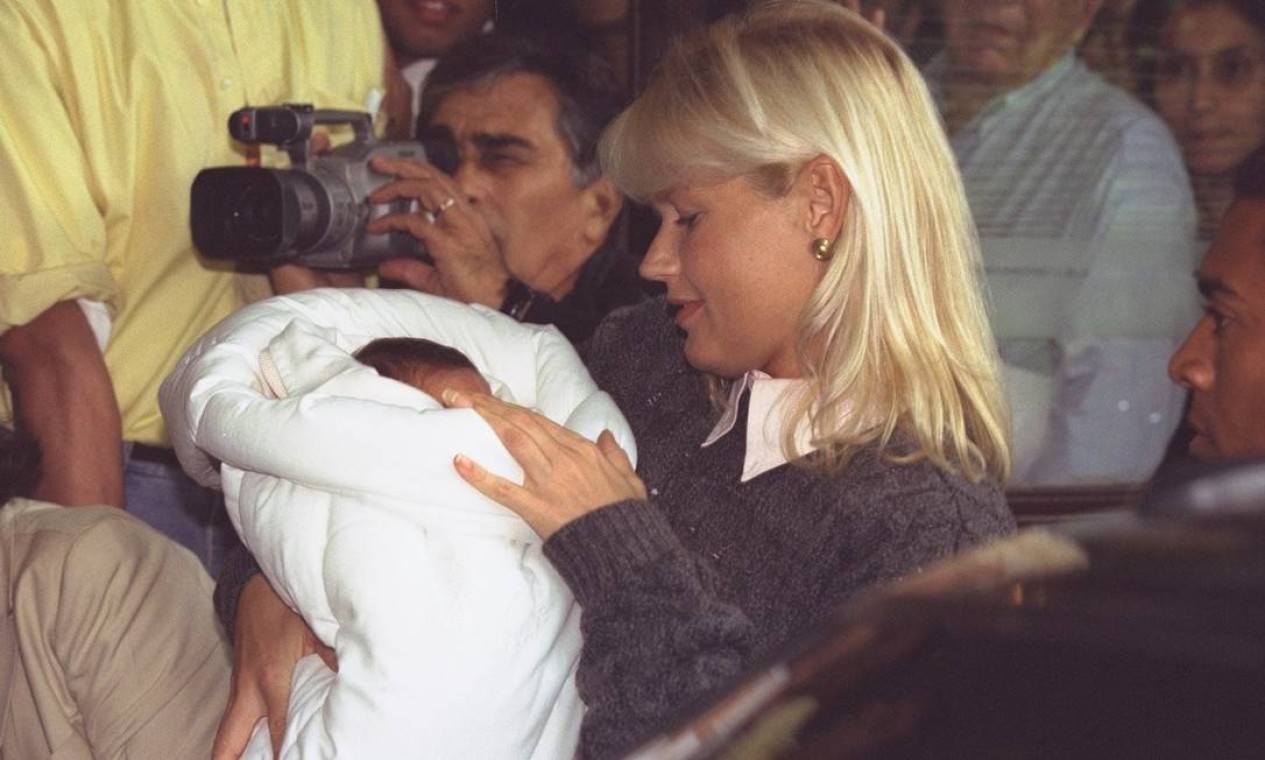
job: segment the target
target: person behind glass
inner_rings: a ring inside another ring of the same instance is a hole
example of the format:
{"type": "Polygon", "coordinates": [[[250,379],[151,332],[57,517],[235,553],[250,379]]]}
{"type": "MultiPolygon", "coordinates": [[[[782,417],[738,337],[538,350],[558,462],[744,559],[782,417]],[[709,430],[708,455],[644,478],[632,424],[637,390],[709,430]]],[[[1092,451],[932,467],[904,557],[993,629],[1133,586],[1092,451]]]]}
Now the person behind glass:
{"type": "Polygon", "coordinates": [[[980,237],[993,305],[992,312],[1014,420],[1015,486],[1140,482],[1149,477],[1181,415],[1181,393],[1163,380],[1163,365],[1197,313],[1185,282],[1196,255],[1194,203],[1178,146],[1160,118],[1140,102],[1087,69],[1074,52],[1103,0],[944,0],[945,50],[925,69],[932,89],[941,106],[980,237]]]}
{"type": "MultiPolygon", "coordinates": [[[[891,38],[853,12],[823,1],[765,3],[693,35],[666,56],[646,90],[602,137],[602,164],[629,194],[651,201],[663,219],[640,272],[666,286],[666,297],[609,314],[587,345],[586,363],[632,424],[642,460],[637,473],[607,435],[590,444],[533,413],[482,394],[444,394],[451,406],[471,406],[487,419],[526,472],[521,486],[494,477],[463,456],[453,464],[477,489],[520,514],[546,540],[545,551],[580,602],[585,640],[577,682],[587,708],[579,755],[610,758],[627,751],[693,701],[724,686],[754,660],[869,586],[912,573],[929,563],[1014,528],[999,487],[1009,467],[1006,414],[993,345],[978,284],[979,254],[960,181],[929,95],[915,67],[891,38]]],[[[261,696],[269,667],[298,657],[310,637],[263,583],[252,579],[241,592],[235,615],[240,701],[282,709],[282,695],[261,696]]],[[[230,732],[258,717],[231,709],[230,732]]]]}
{"type": "Polygon", "coordinates": [[[454,389],[464,392],[491,393],[490,385],[465,354],[454,348],[425,339],[400,337],[374,339],[353,354],[357,360],[375,369],[380,376],[402,382],[424,392],[436,399],[440,398],[445,390],[454,389]]]}
{"type": "Polygon", "coordinates": [[[380,275],[421,291],[496,308],[523,322],[556,325],[570,340],[581,341],[610,309],[639,300],[643,295],[631,263],[609,237],[623,204],[622,195],[600,171],[595,148],[602,129],[616,113],[622,100],[608,65],[590,50],[526,37],[495,34],[477,37],[453,49],[431,72],[422,96],[417,136],[430,146],[455,142],[457,159],[450,175],[430,164],[379,158],[374,167],[399,179],[377,190],[370,198],[380,204],[402,198],[417,199],[425,213],[383,216],[369,227],[371,232],[405,231],[419,239],[431,253],[433,266],[411,258],[385,262],[380,275]]]}
{"type": "Polygon", "coordinates": [[[1265,5],[1257,0],[1140,0],[1131,21],[1132,35],[1139,50],[1139,75],[1148,96],[1178,140],[1193,185],[1198,212],[1200,238],[1211,239],[1233,197],[1234,172],[1247,155],[1265,143],[1265,5]]]}
{"type": "Polygon", "coordinates": [[[1265,457],[1265,148],[1259,148],[1242,161],[1234,185],[1234,198],[1196,275],[1198,289],[1204,299],[1205,313],[1170,361],[1169,374],[1173,381],[1191,392],[1191,401],[1187,419],[1193,434],[1188,451],[1196,459],[1215,461],[1265,457]]]}
{"type": "Polygon", "coordinates": [[[1089,68],[1116,86],[1136,95],[1137,89],[1134,66],[1133,44],[1130,38],[1130,19],[1137,0],[1103,0],[1102,6],[1078,46],[1077,54],[1089,68]]]}

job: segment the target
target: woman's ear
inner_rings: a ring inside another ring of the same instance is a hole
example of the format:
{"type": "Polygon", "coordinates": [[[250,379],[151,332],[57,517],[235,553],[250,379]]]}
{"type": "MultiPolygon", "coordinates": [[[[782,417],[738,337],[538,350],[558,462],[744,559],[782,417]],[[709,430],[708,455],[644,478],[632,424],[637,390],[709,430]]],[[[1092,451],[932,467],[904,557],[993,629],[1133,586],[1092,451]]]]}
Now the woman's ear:
{"type": "Polygon", "coordinates": [[[837,163],[826,155],[819,155],[808,162],[801,170],[797,180],[807,198],[808,203],[807,230],[812,238],[825,238],[832,241],[838,240],[851,195],[850,184],[837,163]]]}

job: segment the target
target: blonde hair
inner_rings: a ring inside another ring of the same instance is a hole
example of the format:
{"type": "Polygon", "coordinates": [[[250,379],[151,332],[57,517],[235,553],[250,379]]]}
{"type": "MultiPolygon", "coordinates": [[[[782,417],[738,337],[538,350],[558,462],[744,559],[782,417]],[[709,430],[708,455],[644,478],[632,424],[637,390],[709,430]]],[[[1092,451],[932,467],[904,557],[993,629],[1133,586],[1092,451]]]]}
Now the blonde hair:
{"type": "Polygon", "coordinates": [[[926,458],[945,470],[1005,481],[1009,470],[1008,415],[1000,387],[996,351],[979,286],[979,246],[956,165],[922,77],[892,39],[854,13],[825,1],[779,0],[723,20],[680,42],[664,59],[642,95],[606,130],[599,148],[603,168],[628,195],[645,201],[686,183],[744,177],[772,198],[788,192],[800,168],[819,155],[835,161],[851,185],[850,199],[831,262],[800,317],[799,357],[809,385],[795,400],[783,436],[783,447],[794,457],[793,431],[807,418],[818,450],[807,466],[836,473],[859,448],[877,443],[886,456],[899,462],[926,458]]]}

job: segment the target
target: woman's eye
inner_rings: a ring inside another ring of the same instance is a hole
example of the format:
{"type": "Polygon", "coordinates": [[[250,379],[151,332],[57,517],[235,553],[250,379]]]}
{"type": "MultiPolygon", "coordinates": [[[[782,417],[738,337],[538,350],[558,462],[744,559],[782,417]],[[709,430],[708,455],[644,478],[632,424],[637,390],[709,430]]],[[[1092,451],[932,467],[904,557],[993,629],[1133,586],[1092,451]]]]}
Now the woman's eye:
{"type": "Polygon", "coordinates": [[[684,214],[678,215],[678,219],[674,222],[678,225],[688,228],[692,228],[696,223],[700,216],[699,212],[690,214],[684,214]]]}

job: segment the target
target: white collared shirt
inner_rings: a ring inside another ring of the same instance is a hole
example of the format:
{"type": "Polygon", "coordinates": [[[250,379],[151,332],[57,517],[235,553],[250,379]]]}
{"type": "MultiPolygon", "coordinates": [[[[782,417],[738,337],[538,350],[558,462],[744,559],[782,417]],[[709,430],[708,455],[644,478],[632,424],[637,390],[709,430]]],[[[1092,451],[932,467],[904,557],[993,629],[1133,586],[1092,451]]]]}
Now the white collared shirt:
{"type": "MultiPolygon", "coordinates": [[[[782,433],[789,409],[787,403],[807,381],[798,378],[788,379],[773,378],[764,372],[753,370],[748,372],[732,386],[726,411],[703,443],[703,447],[709,446],[731,431],[737,422],[740,400],[743,393],[750,389],[744,462],[740,482],[744,483],[762,474],[787,463],[786,454],[781,445],[782,433]]],[[[795,437],[796,451],[802,456],[815,450],[808,420],[804,418],[797,427],[795,437]]]]}

